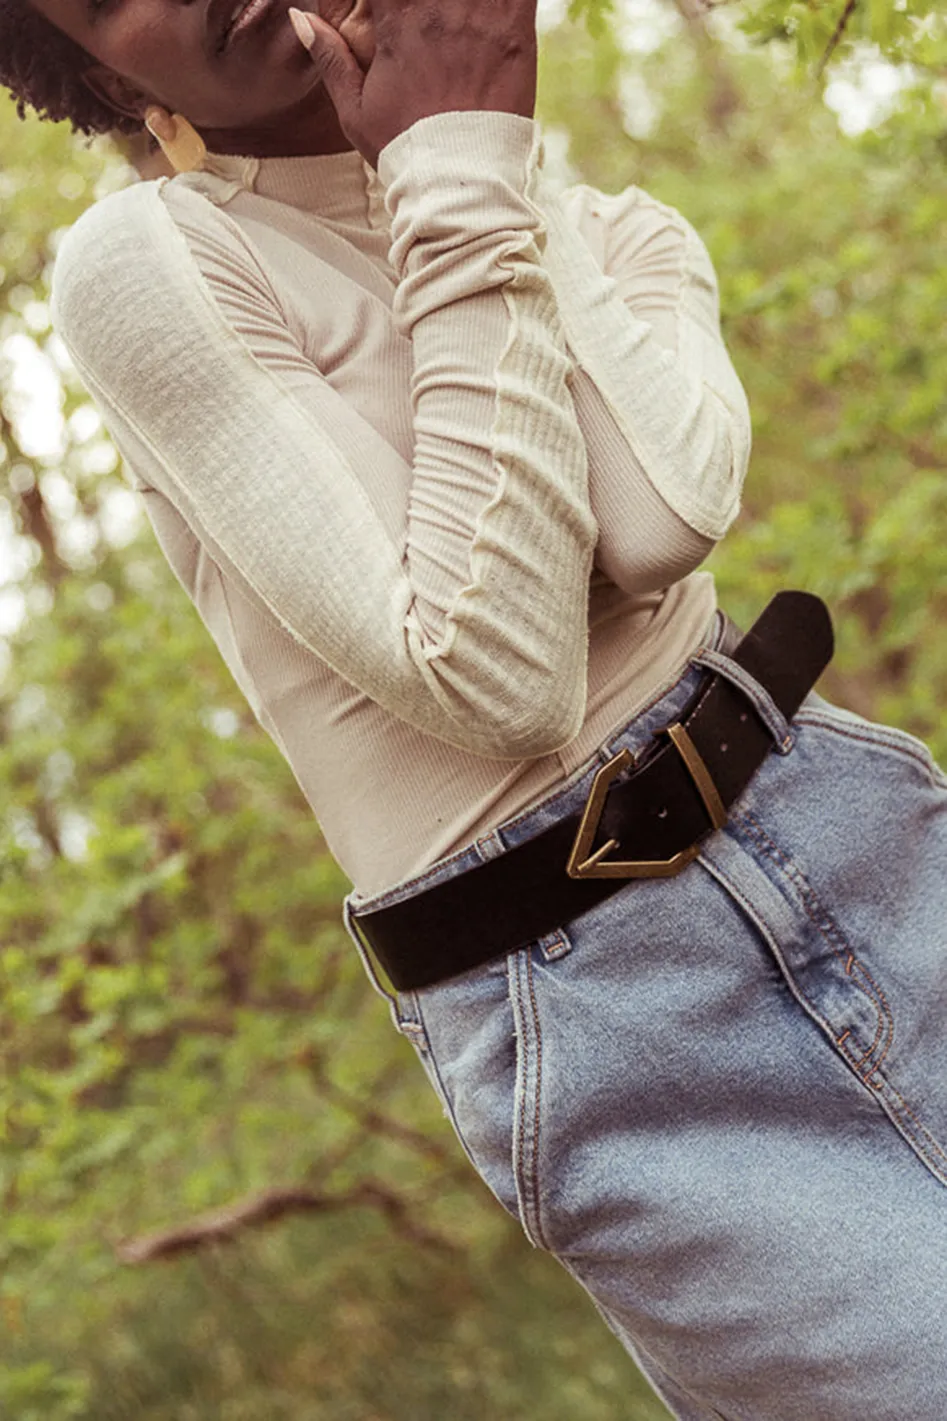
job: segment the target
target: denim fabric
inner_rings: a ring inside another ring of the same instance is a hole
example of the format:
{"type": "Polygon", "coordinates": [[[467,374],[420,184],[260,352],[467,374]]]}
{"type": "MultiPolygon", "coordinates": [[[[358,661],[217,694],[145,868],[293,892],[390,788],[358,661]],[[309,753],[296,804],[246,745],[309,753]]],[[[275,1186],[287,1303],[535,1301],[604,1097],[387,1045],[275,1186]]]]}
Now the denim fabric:
{"type": "MultiPolygon", "coordinates": [[[[425,991],[392,997],[396,1023],[412,1041],[473,1165],[535,1245],[551,1252],[589,1293],[604,1318],[681,1421],[864,1421],[946,1421],[947,1400],[947,781],[922,743],[902,732],[870,723],[811,695],[788,729],[773,706],[756,701],[782,737],[719,831],[706,840],[699,859],[674,880],[636,881],[560,930],[520,951],[425,991]]],[[[624,745],[634,751],[676,716],[703,674],[693,665],[566,787],[472,847],[370,903],[392,902],[518,844],[584,803],[595,770],[624,745]]],[[[737,675],[722,651],[722,619],[706,660],[737,675]]]]}

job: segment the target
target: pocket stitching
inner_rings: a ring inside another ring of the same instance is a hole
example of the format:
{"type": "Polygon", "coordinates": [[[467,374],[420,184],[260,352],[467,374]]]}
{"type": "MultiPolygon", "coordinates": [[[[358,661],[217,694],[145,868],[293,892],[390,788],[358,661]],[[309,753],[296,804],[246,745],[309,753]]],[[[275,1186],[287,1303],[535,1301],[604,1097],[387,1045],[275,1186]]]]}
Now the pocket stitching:
{"type": "MultiPolygon", "coordinates": [[[[846,974],[878,1011],[878,1025],[873,1042],[857,1061],[849,1052],[842,1050],[842,1054],[856,1070],[872,1057],[887,1027],[887,1038],[881,1052],[868,1071],[860,1073],[866,1083],[871,1075],[880,1068],[889,1053],[894,1037],[894,1019],[887,998],[870,973],[854,952],[838,925],[821,903],[815,891],[798,868],[787,858],[754,817],[748,811],[741,818],[751,836],[756,839],[762,851],[776,863],[799,891],[806,914],[839,960],[844,961],[846,974]],[[873,989],[875,996],[853,975],[856,967],[873,989]],[[816,904],[821,910],[821,916],[813,910],[816,904]],[[844,945],[844,951],[840,950],[839,944],[844,945]]],[[[815,1006],[800,987],[800,993],[815,1011],[815,1006]]],[[[833,1037],[840,1050],[845,1037],[837,1038],[833,1037]]]]}
{"type": "Polygon", "coordinates": [[[901,1094],[891,1082],[884,1078],[883,1087],[894,1096],[898,1104],[894,1108],[909,1117],[914,1126],[905,1123],[904,1129],[910,1132],[914,1146],[936,1176],[947,1186],[947,1152],[908,1105],[901,1094]],[[925,1138],[926,1144],[917,1138],[917,1131],[921,1132],[925,1138]],[[932,1151],[943,1164],[939,1166],[931,1156],[932,1151]]]}
{"type": "Polygon", "coordinates": [[[520,1206],[520,1223],[531,1243],[548,1251],[550,1247],[542,1225],[538,1171],[540,1128],[541,1123],[542,1035],[533,975],[532,945],[513,954],[509,960],[508,977],[516,1031],[516,1088],[519,1099],[516,1114],[514,1174],[520,1206]],[[535,1044],[534,1061],[530,1061],[529,1023],[535,1044]],[[531,1135],[528,1127],[528,1108],[531,1096],[533,1106],[531,1135]],[[522,977],[525,962],[527,993],[523,989],[522,977]],[[527,1019],[527,996],[531,1021],[527,1019]]]}
{"type": "MultiPolygon", "coordinates": [[[[761,934],[776,958],[791,993],[821,1029],[825,1036],[835,1046],[837,1054],[864,1088],[869,1092],[915,1154],[941,1184],[947,1186],[947,1151],[921,1121],[889,1078],[879,1073],[879,1085],[873,1086],[868,1083],[878,1070],[878,1065],[863,1073],[856,1070],[854,1057],[844,1049],[844,1038],[836,1037],[834,1029],[798,982],[795,974],[784,960],[777,935],[725,870],[718,863],[706,860],[701,856],[700,862],[742,909],[761,934]]],[[[886,1056],[891,1040],[884,1050],[886,1056]]],[[[762,852],[769,853],[763,845],[762,852]]]]}
{"type": "Polygon", "coordinates": [[[410,1042],[418,1049],[422,1066],[426,1071],[433,1089],[465,1155],[479,1175],[479,1171],[464,1134],[459,1125],[452,1098],[445,1085],[435,1054],[431,1048],[423,1018],[423,1013],[418,994],[412,993],[417,1020],[407,1024],[415,1026],[418,1039],[410,1042]]]}

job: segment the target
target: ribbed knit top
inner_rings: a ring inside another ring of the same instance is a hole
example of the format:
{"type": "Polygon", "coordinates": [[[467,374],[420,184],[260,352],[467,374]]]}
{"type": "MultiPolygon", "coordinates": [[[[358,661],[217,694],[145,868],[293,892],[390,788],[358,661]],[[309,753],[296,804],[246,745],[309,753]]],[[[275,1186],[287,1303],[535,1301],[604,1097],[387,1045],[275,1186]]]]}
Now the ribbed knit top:
{"type": "Polygon", "coordinates": [[[557,194],[544,176],[540,125],[505,113],[451,113],[421,120],[381,152],[377,175],[357,154],[259,159],[210,155],[204,171],[135,185],[100,201],[66,234],[53,281],[53,323],[110,430],[171,566],[196,606],[253,711],[288,759],[336,857],[362,894],[379,892],[495,826],[573,774],[617,727],[675,676],[707,631],[716,604],[711,577],[693,571],[735,518],[750,448],[747,402],[721,339],[715,274],[702,242],[681,215],[635,188],[610,198],[582,185],[557,194]]]}

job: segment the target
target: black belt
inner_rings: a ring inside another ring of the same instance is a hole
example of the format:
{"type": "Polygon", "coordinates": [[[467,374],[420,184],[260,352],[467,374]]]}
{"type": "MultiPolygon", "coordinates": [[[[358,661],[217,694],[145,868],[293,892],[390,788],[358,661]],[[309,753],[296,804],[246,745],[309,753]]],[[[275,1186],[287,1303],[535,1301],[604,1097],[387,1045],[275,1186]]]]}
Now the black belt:
{"type": "MultiPolygon", "coordinates": [[[[671,877],[697,857],[702,839],[726,822],[729,810],[773,747],[773,738],[745,691],[715,671],[707,675],[678,719],[636,758],[624,749],[598,773],[583,812],[568,816],[523,844],[389,907],[353,915],[354,921],[398,991],[416,990],[440,982],[526,945],[564,925],[623,887],[628,878],[671,877]]],[[[803,592],[780,592],[728,656],[765,689],[786,721],[791,719],[833,655],[833,631],[828,611],[819,598],[803,592]]]]}

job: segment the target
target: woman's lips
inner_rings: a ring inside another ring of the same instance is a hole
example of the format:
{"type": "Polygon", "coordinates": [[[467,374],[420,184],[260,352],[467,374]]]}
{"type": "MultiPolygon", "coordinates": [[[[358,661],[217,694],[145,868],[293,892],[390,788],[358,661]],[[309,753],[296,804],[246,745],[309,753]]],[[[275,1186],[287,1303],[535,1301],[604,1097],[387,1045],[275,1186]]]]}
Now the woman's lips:
{"type": "Polygon", "coordinates": [[[224,44],[224,52],[228,51],[239,38],[255,29],[274,13],[276,6],[276,0],[250,0],[237,20],[227,33],[224,44]]]}
{"type": "MultiPolygon", "coordinates": [[[[376,52],[370,0],[332,0],[321,0],[319,8],[322,17],[336,29],[349,46],[363,70],[367,70],[376,52]]],[[[291,30],[284,0],[250,0],[237,20],[225,33],[219,52],[224,55],[247,34],[256,34],[260,28],[272,19],[277,18],[291,30]]],[[[308,8],[306,0],[302,0],[302,8],[308,8]]]]}

